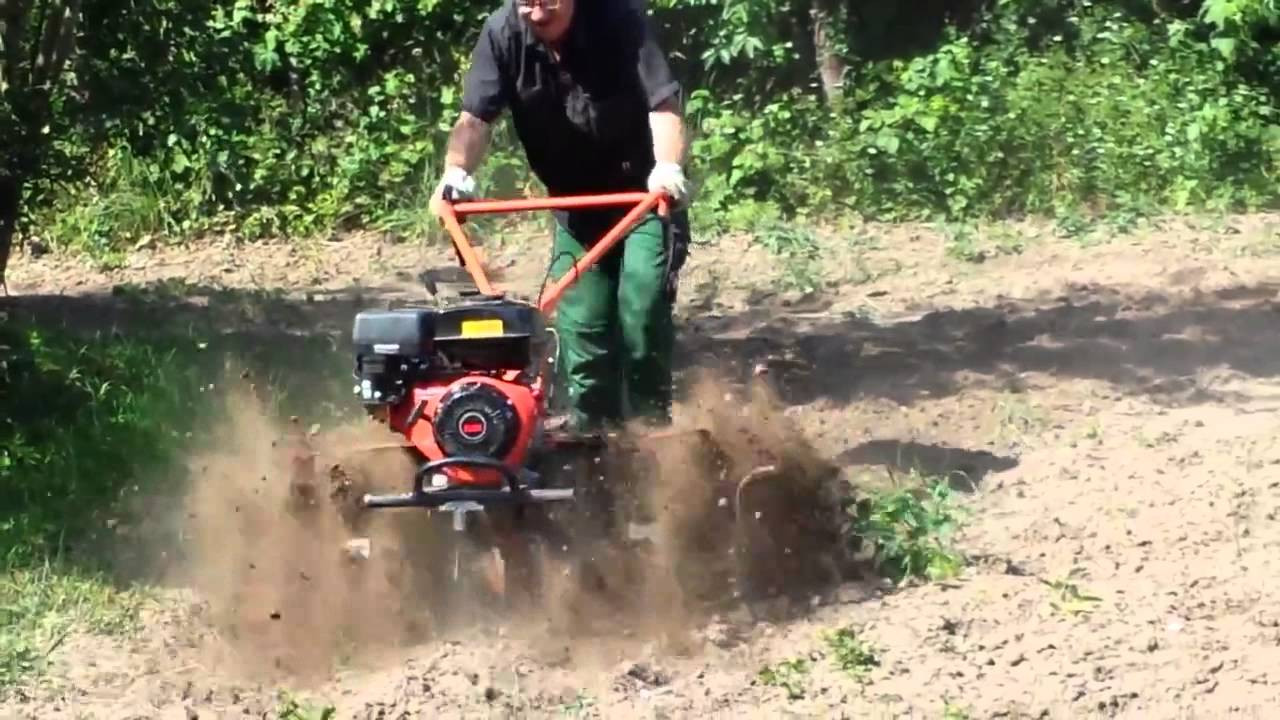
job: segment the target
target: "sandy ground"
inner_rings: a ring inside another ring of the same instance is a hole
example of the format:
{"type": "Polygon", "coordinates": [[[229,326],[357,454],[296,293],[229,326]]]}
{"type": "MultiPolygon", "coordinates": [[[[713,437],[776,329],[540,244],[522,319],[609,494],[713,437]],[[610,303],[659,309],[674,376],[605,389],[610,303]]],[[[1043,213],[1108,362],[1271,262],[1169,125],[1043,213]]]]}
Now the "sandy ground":
{"type": "MultiPolygon", "coordinates": [[[[949,257],[944,234],[930,228],[860,226],[821,234],[820,288],[807,294],[785,289],[798,274],[780,272],[778,260],[741,239],[695,247],[681,287],[681,367],[716,367],[729,381],[765,369],[794,427],[853,484],[882,484],[916,466],[933,473],[964,472],[959,499],[968,517],[956,541],[969,560],[959,578],[892,589],[869,578],[849,578],[770,620],[735,607],[662,630],[618,614],[605,630],[556,634],[555,617],[503,617],[392,648],[307,677],[277,677],[267,654],[240,657],[198,591],[158,605],[143,634],[121,639],[77,636],[57,650],[49,679],[9,693],[0,717],[272,717],[281,687],[336,706],[339,718],[463,717],[1264,718],[1280,705],[1280,389],[1280,216],[1250,216],[1201,221],[1169,220],[1122,235],[1064,239],[1037,225],[1013,226],[979,234],[980,246],[995,250],[980,263],[949,257]],[[840,671],[823,636],[840,627],[854,630],[878,658],[861,678],[840,671]],[[799,658],[808,665],[788,690],[759,682],[762,667],[799,658]]],[[[372,236],[315,245],[139,249],[121,269],[104,273],[68,257],[18,255],[11,273],[9,309],[81,325],[138,324],[163,313],[281,338],[290,333],[344,333],[356,307],[421,295],[413,276],[424,267],[449,265],[447,254],[372,236]]],[[[540,237],[486,246],[502,284],[535,289],[546,258],[540,237]]],[[[370,585],[320,597],[279,593],[272,599],[285,613],[352,614],[380,590],[370,585]]],[[[214,513],[230,564],[252,557],[254,524],[234,525],[214,513]]],[[[292,639],[314,661],[340,655],[330,637],[292,639]]],[[[261,438],[241,426],[237,439],[261,438]]]]}

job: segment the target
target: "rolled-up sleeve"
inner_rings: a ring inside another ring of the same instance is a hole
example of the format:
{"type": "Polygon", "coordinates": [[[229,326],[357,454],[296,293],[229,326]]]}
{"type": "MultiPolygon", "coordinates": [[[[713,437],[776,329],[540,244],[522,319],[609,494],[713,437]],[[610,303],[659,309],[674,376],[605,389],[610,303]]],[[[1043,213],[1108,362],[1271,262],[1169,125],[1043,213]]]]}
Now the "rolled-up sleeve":
{"type": "Polygon", "coordinates": [[[632,8],[629,25],[633,28],[631,39],[636,50],[637,65],[636,70],[650,109],[655,109],[669,99],[675,99],[679,105],[682,101],[682,86],[675,77],[664,53],[657,41],[656,34],[648,18],[641,10],[632,8]]]}
{"type": "Polygon", "coordinates": [[[487,22],[480,33],[472,52],[470,65],[464,78],[462,102],[462,110],[471,114],[486,122],[493,122],[508,105],[507,85],[502,77],[502,41],[497,28],[493,22],[487,22]]]}

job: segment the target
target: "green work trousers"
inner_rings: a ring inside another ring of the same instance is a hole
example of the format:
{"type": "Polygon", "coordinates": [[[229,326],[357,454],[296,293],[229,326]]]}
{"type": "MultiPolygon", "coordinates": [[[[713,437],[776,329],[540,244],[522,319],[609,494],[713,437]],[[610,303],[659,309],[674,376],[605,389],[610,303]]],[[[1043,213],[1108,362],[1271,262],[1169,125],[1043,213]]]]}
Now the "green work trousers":
{"type": "MultiPolygon", "coordinates": [[[[652,212],[565,292],[555,310],[554,325],[559,337],[559,393],[567,406],[571,424],[588,431],[618,424],[630,417],[663,424],[670,421],[672,396],[672,359],[674,340],[668,254],[661,220],[652,212]]],[[[551,264],[551,279],[562,277],[598,238],[577,238],[556,222],[551,264]]]]}

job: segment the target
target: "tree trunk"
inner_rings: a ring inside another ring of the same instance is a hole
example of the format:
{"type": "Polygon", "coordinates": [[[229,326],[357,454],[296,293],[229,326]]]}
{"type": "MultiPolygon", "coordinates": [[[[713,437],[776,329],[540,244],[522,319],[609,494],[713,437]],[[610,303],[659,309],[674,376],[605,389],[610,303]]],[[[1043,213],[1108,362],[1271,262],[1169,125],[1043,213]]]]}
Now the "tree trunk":
{"type": "Polygon", "coordinates": [[[13,240],[16,234],[20,209],[21,184],[16,177],[7,176],[0,176],[0,286],[7,292],[6,276],[5,274],[13,240]]]}
{"type": "Polygon", "coordinates": [[[812,0],[811,13],[811,20],[813,32],[813,42],[818,70],[825,99],[829,105],[837,105],[842,97],[845,68],[844,62],[839,52],[838,39],[841,32],[837,22],[838,0],[812,0]]]}

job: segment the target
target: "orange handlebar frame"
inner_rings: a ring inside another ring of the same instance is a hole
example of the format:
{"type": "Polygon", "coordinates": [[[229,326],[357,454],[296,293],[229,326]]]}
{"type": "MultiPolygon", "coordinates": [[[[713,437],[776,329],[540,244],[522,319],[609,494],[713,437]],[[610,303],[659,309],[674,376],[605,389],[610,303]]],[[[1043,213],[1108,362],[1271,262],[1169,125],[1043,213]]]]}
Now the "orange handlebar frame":
{"type": "Polygon", "coordinates": [[[622,192],[604,194],[543,198],[451,202],[446,201],[441,204],[441,218],[466,268],[482,294],[493,297],[502,295],[490,282],[484,270],[478,254],[462,229],[460,218],[472,215],[544,210],[594,208],[634,205],[632,209],[539,297],[538,308],[545,315],[549,315],[565,292],[583,272],[599,261],[645,213],[656,207],[661,218],[669,218],[669,202],[665,193],[622,192]]]}

